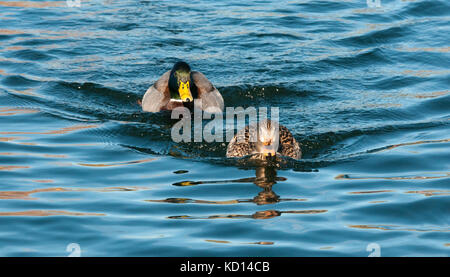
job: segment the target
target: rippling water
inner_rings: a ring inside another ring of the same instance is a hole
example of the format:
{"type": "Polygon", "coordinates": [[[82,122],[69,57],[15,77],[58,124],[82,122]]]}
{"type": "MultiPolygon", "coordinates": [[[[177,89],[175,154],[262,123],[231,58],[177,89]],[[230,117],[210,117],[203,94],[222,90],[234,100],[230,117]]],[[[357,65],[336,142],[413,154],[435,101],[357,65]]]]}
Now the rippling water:
{"type": "Polygon", "coordinates": [[[377,242],[383,256],[448,256],[450,252],[450,155],[449,110],[450,58],[450,6],[447,0],[381,0],[381,7],[368,7],[366,0],[325,1],[115,1],[81,1],[81,7],[68,8],[66,1],[0,1],[0,256],[67,256],[66,248],[69,243],[79,243],[82,256],[368,256],[367,245],[377,242]],[[166,114],[144,114],[137,103],[149,86],[178,59],[185,59],[196,70],[202,71],[220,90],[227,106],[280,106],[280,122],[291,130],[303,149],[303,159],[277,168],[264,168],[225,159],[226,143],[173,143],[170,137],[172,122],[166,114]]]}

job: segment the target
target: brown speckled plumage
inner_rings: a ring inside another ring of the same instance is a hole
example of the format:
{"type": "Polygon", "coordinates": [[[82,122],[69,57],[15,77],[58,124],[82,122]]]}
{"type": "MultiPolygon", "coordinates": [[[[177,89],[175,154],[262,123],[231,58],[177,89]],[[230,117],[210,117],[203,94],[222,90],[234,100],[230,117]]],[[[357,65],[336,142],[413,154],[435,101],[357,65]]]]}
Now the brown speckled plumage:
{"type": "Polygon", "coordinates": [[[229,157],[242,157],[248,155],[249,155],[255,151],[256,147],[256,143],[254,142],[250,142],[249,139],[249,126],[247,125],[244,129],[240,130],[229,143],[227,149],[226,156],[229,157]],[[244,137],[242,142],[238,142],[238,138],[242,137],[240,138],[244,137]]]}
{"type": "Polygon", "coordinates": [[[290,157],[294,159],[300,159],[301,157],[301,151],[300,147],[298,143],[290,132],[286,127],[280,125],[280,147],[279,151],[282,156],[285,156],[290,157]]]}
{"type": "MultiPolygon", "coordinates": [[[[230,142],[227,148],[226,157],[242,157],[253,154],[258,153],[256,145],[257,143],[250,140],[251,135],[250,132],[250,126],[248,125],[238,132],[235,136],[230,142]]],[[[301,159],[301,150],[299,145],[289,130],[285,126],[279,125],[279,143],[277,151],[277,154],[295,159],[301,159]]],[[[267,120],[268,127],[273,123],[269,120],[267,120]]],[[[258,130],[252,128],[252,132],[258,130]]]]}

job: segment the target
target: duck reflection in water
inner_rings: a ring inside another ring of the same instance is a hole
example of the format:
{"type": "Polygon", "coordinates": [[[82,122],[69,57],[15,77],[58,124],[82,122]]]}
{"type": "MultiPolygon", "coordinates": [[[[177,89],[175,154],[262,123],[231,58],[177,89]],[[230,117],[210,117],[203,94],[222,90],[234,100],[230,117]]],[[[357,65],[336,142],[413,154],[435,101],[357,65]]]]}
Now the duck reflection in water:
{"type": "Polygon", "coordinates": [[[259,187],[263,189],[258,195],[253,198],[253,202],[259,205],[270,204],[279,202],[280,197],[272,190],[273,185],[277,183],[277,181],[284,181],[287,179],[283,177],[277,177],[277,170],[273,167],[258,167],[255,172],[256,176],[254,179],[253,183],[259,187]]]}
{"type": "MultiPolygon", "coordinates": [[[[273,185],[277,183],[277,181],[284,181],[288,179],[281,177],[277,177],[277,172],[275,167],[264,167],[262,166],[255,169],[255,177],[237,179],[233,180],[205,181],[186,181],[174,183],[173,185],[178,186],[189,186],[203,184],[209,184],[218,183],[222,184],[227,183],[253,183],[259,187],[264,189],[256,195],[252,200],[233,200],[237,203],[249,202],[253,202],[259,205],[270,204],[276,203],[280,201],[280,197],[272,190],[273,185]]],[[[212,201],[210,203],[225,204],[224,201],[212,201]]],[[[183,199],[177,198],[182,202],[186,202],[187,199],[183,199]]],[[[294,199],[283,199],[288,201],[294,199]]],[[[177,201],[172,198],[172,202],[177,201]]],[[[203,200],[202,203],[206,203],[203,200]]],[[[228,203],[231,201],[225,201],[228,203]]]]}
{"type": "MultiPolygon", "coordinates": [[[[292,201],[307,201],[307,199],[284,199],[277,195],[272,189],[277,182],[288,180],[286,178],[277,176],[277,172],[276,167],[266,166],[261,166],[256,168],[255,173],[255,177],[230,180],[202,181],[186,181],[174,183],[175,186],[190,186],[204,184],[215,184],[238,183],[252,183],[263,189],[256,196],[251,199],[243,199],[216,201],[182,198],[169,198],[162,200],[146,200],[147,202],[158,203],[197,204],[230,205],[244,203],[254,203],[258,205],[274,204],[279,202],[292,201]]],[[[196,216],[184,215],[168,216],[169,219],[236,219],[241,218],[264,219],[270,219],[287,213],[294,214],[314,214],[326,212],[328,210],[292,210],[288,211],[270,210],[265,210],[263,211],[257,211],[252,214],[226,214],[216,215],[196,216]]]]}

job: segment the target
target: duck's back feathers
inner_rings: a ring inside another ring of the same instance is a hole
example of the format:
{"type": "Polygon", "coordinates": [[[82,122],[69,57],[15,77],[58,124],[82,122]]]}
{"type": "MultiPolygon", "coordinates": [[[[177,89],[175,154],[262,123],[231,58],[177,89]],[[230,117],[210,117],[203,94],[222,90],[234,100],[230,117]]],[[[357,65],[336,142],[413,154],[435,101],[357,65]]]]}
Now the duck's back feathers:
{"type": "Polygon", "coordinates": [[[196,71],[192,71],[190,75],[192,82],[193,82],[198,93],[198,97],[201,97],[202,94],[208,93],[214,90],[215,88],[212,83],[208,80],[206,76],[200,72],[196,71]]]}
{"type": "Polygon", "coordinates": [[[192,90],[196,91],[197,96],[195,98],[202,100],[202,109],[208,112],[222,112],[224,108],[224,101],[220,93],[206,77],[205,75],[200,72],[196,71],[191,71],[191,79],[193,83],[192,90]]]}
{"type": "Polygon", "coordinates": [[[226,156],[229,157],[243,157],[252,154],[256,150],[256,146],[255,143],[250,141],[250,138],[249,127],[247,124],[247,126],[239,131],[229,143],[227,149],[226,156]]]}
{"type": "Polygon", "coordinates": [[[157,90],[164,93],[165,94],[167,94],[167,96],[170,96],[169,87],[169,80],[171,71],[170,70],[166,72],[155,82],[155,84],[154,85],[157,90]]]}
{"type": "Polygon", "coordinates": [[[150,112],[158,112],[162,110],[166,106],[170,100],[170,95],[168,83],[170,75],[170,71],[168,71],[162,75],[146,92],[142,100],[142,107],[143,111],[150,112]]]}
{"type": "Polygon", "coordinates": [[[279,143],[280,147],[279,152],[282,156],[285,156],[290,157],[294,159],[300,159],[302,153],[299,145],[292,134],[291,133],[287,128],[281,125],[279,127],[279,143]]]}

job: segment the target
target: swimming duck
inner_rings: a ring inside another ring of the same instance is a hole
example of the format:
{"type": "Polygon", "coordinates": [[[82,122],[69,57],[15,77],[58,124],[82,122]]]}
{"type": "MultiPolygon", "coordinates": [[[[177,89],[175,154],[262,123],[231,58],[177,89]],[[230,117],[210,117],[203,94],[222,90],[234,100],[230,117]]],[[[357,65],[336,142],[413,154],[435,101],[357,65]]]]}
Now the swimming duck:
{"type": "Polygon", "coordinates": [[[224,102],[220,93],[202,73],[197,71],[192,71],[189,65],[186,62],[180,61],[174,64],[173,68],[162,75],[146,92],[142,100],[142,110],[148,112],[158,112],[162,110],[172,110],[178,107],[184,106],[192,109],[194,106],[194,99],[202,99],[202,110],[213,113],[222,112],[224,108],[224,102]]]}
{"type": "Polygon", "coordinates": [[[259,154],[264,157],[277,155],[286,156],[295,159],[301,159],[301,150],[299,145],[291,133],[286,127],[281,125],[277,122],[267,119],[260,122],[258,127],[256,123],[248,125],[237,133],[228,145],[226,155],[228,157],[242,157],[254,154],[259,154]]]}

